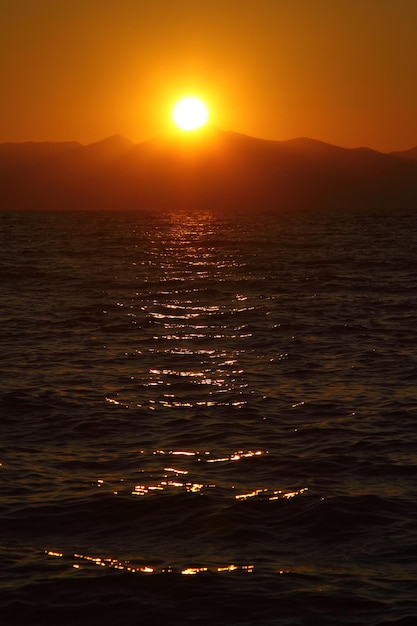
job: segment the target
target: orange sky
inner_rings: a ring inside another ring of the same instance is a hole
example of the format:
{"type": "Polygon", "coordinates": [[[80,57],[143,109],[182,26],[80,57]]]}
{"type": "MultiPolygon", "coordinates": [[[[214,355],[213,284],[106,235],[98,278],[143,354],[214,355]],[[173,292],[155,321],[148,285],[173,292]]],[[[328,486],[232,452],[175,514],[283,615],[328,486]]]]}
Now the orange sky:
{"type": "Polygon", "coordinates": [[[411,148],[417,144],[417,0],[210,0],[206,2],[183,0],[85,0],[0,0],[0,74],[2,89],[0,101],[0,141],[77,140],[85,144],[119,133],[137,142],[171,130],[170,108],[181,95],[196,95],[205,99],[211,110],[211,122],[217,127],[266,138],[283,139],[305,136],[349,147],[364,145],[383,151],[411,148]]]}

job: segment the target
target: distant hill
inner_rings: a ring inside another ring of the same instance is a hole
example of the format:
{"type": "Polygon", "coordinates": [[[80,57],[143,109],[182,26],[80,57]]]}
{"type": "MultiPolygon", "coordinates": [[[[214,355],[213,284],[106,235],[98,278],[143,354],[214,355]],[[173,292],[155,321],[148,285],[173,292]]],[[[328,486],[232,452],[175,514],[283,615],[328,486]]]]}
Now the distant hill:
{"type": "Polygon", "coordinates": [[[21,143],[0,143],[0,177],[7,170],[29,167],[33,167],[37,163],[48,159],[62,156],[78,150],[83,146],[76,142],[25,142],[21,143]]]}
{"type": "Polygon", "coordinates": [[[417,160],[417,147],[412,148],[407,150],[391,152],[390,154],[397,157],[408,159],[417,160]]]}
{"type": "MultiPolygon", "coordinates": [[[[208,128],[198,133],[178,133],[135,144],[119,135],[85,146],[75,142],[0,144],[0,209],[104,209],[215,208],[282,211],[291,210],[357,206],[417,208],[417,161],[404,153],[384,154],[366,148],[348,149],[305,138],[283,141],[269,141],[235,133],[208,128]]],[[[406,152],[412,154],[417,153],[416,148],[406,152]]]]}

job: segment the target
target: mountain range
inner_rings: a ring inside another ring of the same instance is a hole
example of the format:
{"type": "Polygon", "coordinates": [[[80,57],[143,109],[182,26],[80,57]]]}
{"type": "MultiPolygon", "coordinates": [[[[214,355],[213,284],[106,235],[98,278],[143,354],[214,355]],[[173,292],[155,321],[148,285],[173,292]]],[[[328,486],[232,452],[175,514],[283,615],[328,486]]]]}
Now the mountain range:
{"type": "Polygon", "coordinates": [[[402,152],[382,153],[366,148],[348,149],[306,138],[283,141],[264,140],[236,133],[209,128],[197,133],[179,133],[160,137],[136,144],[119,135],[88,145],[72,142],[40,143],[0,143],[0,209],[104,209],[215,208],[281,211],[335,207],[417,208],[417,147],[402,152]]]}

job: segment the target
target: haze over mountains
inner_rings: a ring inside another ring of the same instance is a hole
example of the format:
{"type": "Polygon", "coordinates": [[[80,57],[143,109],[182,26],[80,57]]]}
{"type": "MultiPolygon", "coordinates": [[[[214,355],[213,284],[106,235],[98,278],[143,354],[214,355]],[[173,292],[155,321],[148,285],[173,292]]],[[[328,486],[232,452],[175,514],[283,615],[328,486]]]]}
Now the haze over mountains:
{"type": "Polygon", "coordinates": [[[334,207],[417,208],[417,147],[403,152],[384,154],[365,148],[347,149],[304,138],[285,141],[268,141],[230,132],[208,128],[197,133],[180,133],[153,139],[137,144],[117,135],[87,146],[75,142],[0,144],[0,209],[133,209],[142,210],[162,208],[215,208],[281,211],[334,207]]]}

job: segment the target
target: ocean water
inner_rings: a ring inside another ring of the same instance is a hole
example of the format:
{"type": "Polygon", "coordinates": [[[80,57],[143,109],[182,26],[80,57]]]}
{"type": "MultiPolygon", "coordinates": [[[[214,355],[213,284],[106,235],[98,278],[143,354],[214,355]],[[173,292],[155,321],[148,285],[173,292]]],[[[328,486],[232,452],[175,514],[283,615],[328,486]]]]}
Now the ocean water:
{"type": "Polygon", "coordinates": [[[149,623],[216,625],[413,625],[417,623],[417,322],[417,213],[351,211],[287,215],[196,213],[2,212],[0,224],[1,295],[0,464],[0,618],[3,625],[129,626],[149,623]]]}

